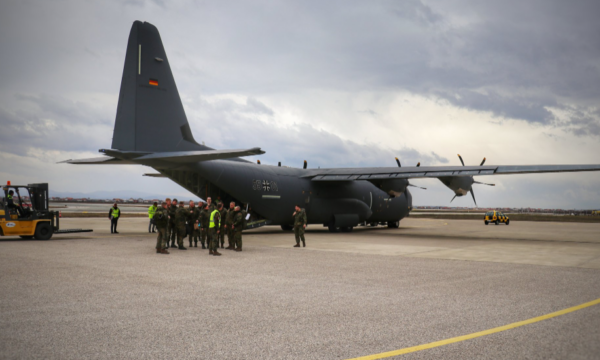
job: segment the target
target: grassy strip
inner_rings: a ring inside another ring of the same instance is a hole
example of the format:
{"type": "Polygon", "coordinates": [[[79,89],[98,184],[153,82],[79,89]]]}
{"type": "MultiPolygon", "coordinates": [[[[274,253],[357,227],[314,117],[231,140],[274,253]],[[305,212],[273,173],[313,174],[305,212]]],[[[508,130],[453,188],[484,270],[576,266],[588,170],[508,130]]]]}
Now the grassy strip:
{"type": "MultiPolygon", "coordinates": [[[[521,214],[513,214],[509,216],[510,221],[529,221],[552,222],[588,223],[600,223],[600,217],[596,216],[559,216],[543,215],[521,214]]],[[[420,214],[411,212],[411,218],[427,218],[436,219],[459,220],[479,220],[483,222],[483,215],[463,215],[433,214],[420,214]]]]}

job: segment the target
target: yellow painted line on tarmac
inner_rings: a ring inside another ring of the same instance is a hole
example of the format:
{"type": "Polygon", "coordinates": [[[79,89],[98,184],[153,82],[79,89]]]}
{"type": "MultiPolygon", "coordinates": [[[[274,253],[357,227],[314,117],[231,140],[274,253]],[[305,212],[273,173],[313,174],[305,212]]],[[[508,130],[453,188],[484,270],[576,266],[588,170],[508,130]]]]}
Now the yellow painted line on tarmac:
{"type": "Polygon", "coordinates": [[[556,317],[589,307],[595,305],[600,304],[600,298],[589,302],[548,314],[522,321],[474,333],[438,341],[411,347],[401,349],[382,353],[354,358],[347,360],[370,360],[381,359],[429,349],[455,343],[504,331],[531,324],[556,317]]]}

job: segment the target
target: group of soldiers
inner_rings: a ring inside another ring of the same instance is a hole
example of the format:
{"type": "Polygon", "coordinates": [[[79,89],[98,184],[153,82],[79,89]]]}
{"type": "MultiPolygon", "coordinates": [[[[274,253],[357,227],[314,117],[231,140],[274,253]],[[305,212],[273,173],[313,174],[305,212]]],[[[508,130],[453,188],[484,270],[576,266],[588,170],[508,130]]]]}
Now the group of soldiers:
{"type": "Polygon", "coordinates": [[[176,247],[180,250],[187,250],[183,242],[185,237],[189,236],[189,247],[198,247],[199,240],[203,249],[209,248],[209,255],[218,256],[222,255],[218,251],[219,246],[223,248],[226,233],[228,238],[228,250],[242,251],[242,233],[244,221],[244,212],[232,201],[228,210],[224,209],[223,203],[219,202],[215,206],[209,196],[205,202],[199,202],[197,207],[193,200],[189,202],[187,209],[182,201],[178,203],[177,199],[167,199],[157,208],[152,216],[152,221],[156,226],[158,234],[156,248],[157,253],[168,254],[169,240],[171,249],[176,247]]]}

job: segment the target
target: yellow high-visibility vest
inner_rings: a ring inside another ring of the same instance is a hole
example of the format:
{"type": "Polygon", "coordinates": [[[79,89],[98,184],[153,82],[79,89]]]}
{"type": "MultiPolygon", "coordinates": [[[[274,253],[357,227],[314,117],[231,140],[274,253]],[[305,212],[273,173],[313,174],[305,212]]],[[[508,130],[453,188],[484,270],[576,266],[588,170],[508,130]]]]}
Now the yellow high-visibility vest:
{"type": "Polygon", "coordinates": [[[157,209],[158,208],[153,205],[150,207],[149,207],[148,211],[148,215],[150,219],[152,219],[156,212],[157,209]]]}
{"type": "Polygon", "coordinates": [[[213,210],[213,211],[210,216],[210,223],[209,228],[214,228],[215,226],[214,217],[216,213],[220,213],[219,212],[218,210],[213,210]]]}
{"type": "Polygon", "coordinates": [[[112,208],[112,217],[116,219],[117,218],[119,217],[119,209],[116,209],[112,208]]]}

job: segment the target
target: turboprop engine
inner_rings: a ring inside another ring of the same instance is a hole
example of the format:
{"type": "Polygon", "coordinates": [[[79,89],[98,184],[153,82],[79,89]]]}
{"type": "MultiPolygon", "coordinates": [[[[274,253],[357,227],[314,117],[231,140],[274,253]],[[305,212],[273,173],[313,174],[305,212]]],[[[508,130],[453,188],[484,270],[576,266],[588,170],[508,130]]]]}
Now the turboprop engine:
{"type": "Polygon", "coordinates": [[[400,196],[404,193],[406,189],[409,184],[408,180],[404,179],[389,179],[382,181],[379,187],[384,191],[391,197],[396,197],[400,196]]]}

